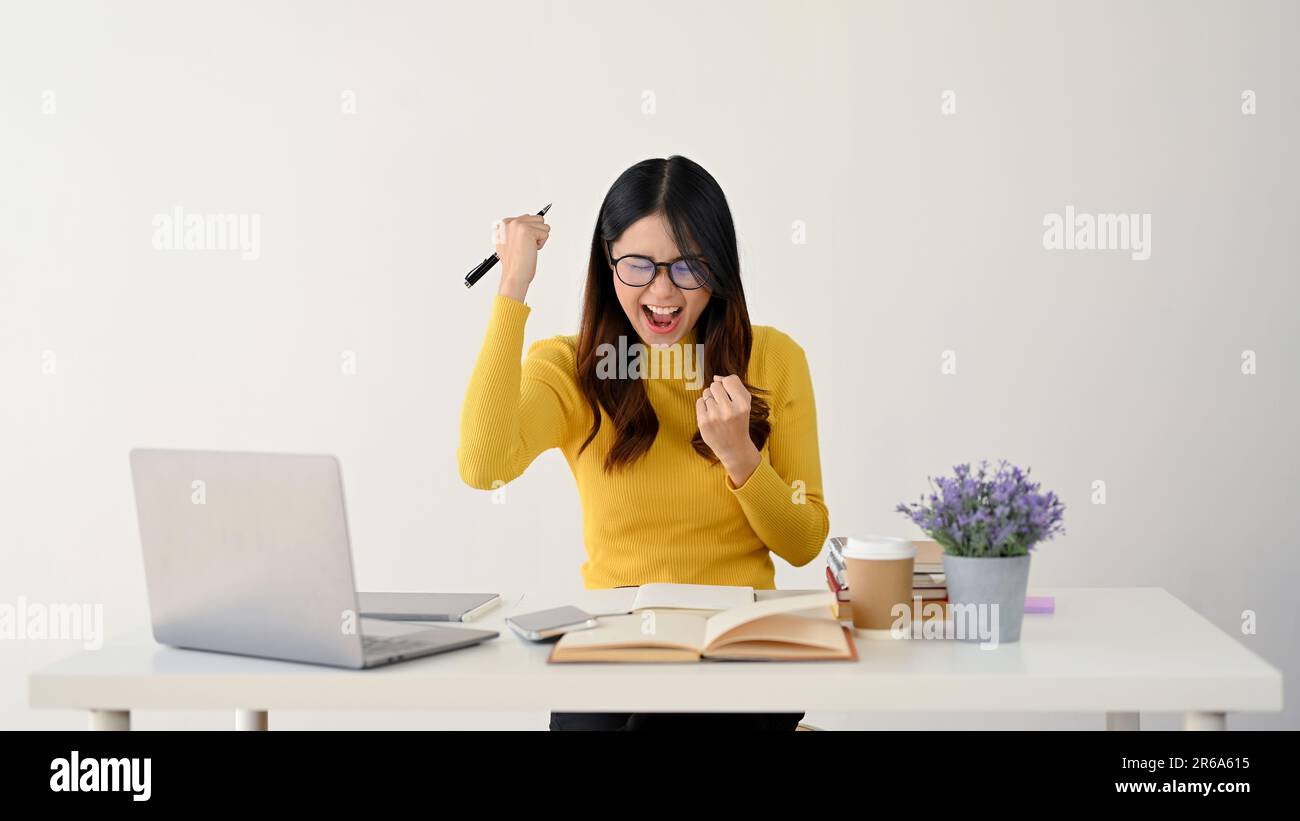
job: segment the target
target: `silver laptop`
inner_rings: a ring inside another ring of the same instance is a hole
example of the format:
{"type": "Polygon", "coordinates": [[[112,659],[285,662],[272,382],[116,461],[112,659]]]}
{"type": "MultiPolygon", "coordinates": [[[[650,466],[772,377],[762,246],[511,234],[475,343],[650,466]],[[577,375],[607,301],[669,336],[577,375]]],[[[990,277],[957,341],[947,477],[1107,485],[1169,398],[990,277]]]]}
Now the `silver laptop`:
{"type": "Polygon", "coordinates": [[[154,636],[159,643],[181,647],[352,668],[367,668],[470,646],[498,636],[498,631],[452,627],[392,626],[381,635],[367,636],[357,602],[340,467],[334,456],[135,449],[130,458],[154,636]]]}

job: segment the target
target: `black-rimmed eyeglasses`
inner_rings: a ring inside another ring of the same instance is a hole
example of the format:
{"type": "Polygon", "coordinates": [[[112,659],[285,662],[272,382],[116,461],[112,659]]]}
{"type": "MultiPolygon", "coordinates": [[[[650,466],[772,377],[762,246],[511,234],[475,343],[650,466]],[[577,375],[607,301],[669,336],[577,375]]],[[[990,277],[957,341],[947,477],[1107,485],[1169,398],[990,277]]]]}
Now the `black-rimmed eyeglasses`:
{"type": "Polygon", "coordinates": [[[706,261],[699,257],[681,257],[667,262],[659,263],[645,256],[632,254],[619,257],[610,261],[619,280],[630,287],[643,287],[650,284],[657,275],[659,268],[664,267],[668,268],[670,280],[679,288],[685,290],[699,289],[710,281],[710,270],[706,261]]]}

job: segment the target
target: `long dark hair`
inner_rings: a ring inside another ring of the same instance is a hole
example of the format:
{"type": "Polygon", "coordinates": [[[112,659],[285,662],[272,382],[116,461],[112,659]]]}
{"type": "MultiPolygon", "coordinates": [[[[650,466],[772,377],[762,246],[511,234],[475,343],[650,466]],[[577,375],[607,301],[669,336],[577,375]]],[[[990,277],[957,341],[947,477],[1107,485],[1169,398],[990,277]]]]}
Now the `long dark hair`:
{"type": "MultiPolygon", "coordinates": [[[[704,168],[683,156],[643,160],[624,171],[611,186],[600,208],[593,236],[577,348],[578,384],[593,414],[593,424],[579,454],[595,439],[602,425],[602,409],[610,418],[617,434],[603,466],[606,473],[629,464],[649,451],[660,426],[641,379],[604,379],[597,377],[598,352],[603,344],[617,346],[619,335],[635,341],[637,333],[617,299],[608,249],[634,221],[655,214],[664,214],[681,256],[691,255],[693,244],[708,263],[711,298],[695,324],[696,343],[704,345],[701,372],[705,385],[711,384],[714,375],[736,374],[746,380],[753,336],[739,273],[739,258],[733,218],[721,187],[704,168]]],[[[761,450],[770,432],[769,408],[756,387],[745,383],[752,396],[749,428],[752,441],[761,450]]],[[[694,448],[704,459],[717,460],[697,429],[691,441],[694,448]]]]}

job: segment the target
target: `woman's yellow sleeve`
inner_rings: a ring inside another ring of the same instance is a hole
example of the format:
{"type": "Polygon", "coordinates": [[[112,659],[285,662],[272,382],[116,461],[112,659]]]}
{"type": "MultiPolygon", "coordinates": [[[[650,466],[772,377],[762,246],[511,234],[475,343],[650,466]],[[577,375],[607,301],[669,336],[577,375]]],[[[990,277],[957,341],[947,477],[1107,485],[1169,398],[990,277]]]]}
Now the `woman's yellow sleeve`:
{"type": "Polygon", "coordinates": [[[479,489],[494,489],[516,478],[541,452],[564,443],[580,407],[572,347],[563,338],[555,337],[534,343],[521,365],[525,321],[532,310],[525,303],[500,295],[495,295],[488,327],[463,404],[457,455],[460,477],[470,486],[479,489]]]}
{"type": "Polygon", "coordinates": [[[814,394],[806,357],[802,349],[782,334],[782,339],[769,340],[769,344],[784,342],[780,361],[784,370],[784,388],[777,407],[773,408],[773,425],[767,444],[762,450],[760,464],[742,486],[736,487],[728,477],[724,480],[739,502],[752,528],[769,549],[794,566],[804,566],[819,555],[829,531],[829,517],[823,495],[814,394]]]}

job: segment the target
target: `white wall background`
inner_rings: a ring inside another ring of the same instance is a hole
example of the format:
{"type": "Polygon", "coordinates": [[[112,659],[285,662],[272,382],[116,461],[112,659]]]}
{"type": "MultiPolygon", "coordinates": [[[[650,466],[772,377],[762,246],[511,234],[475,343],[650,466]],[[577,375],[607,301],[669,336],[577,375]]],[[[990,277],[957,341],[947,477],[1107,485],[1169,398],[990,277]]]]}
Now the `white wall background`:
{"type": "MultiPolygon", "coordinates": [[[[1025,465],[1066,500],[1068,535],[1040,548],[1031,586],[1163,586],[1285,672],[1288,704],[1297,703],[1297,403],[1296,254],[1300,11],[1294,3],[526,2],[522,3],[4,3],[0,15],[0,601],[103,602],[109,634],[145,627],[147,611],[126,454],[133,445],[336,452],[344,463],[360,586],[371,589],[578,589],[583,551],[576,491],[559,454],[544,455],[498,505],[459,484],[454,455],[461,398],[488,312],[496,276],[466,293],[461,276],[488,252],[491,220],[552,202],[553,233],[530,297],[529,338],[572,331],[598,202],[620,170],[643,158],[681,152],[708,167],[727,191],[737,222],[753,319],[785,329],[808,350],[818,397],[827,495],[834,532],[910,532],[893,507],[960,460],[1005,457],[1025,465]],[[1086,212],[1151,213],[1153,257],[1142,263],[1119,251],[1044,251],[1042,218],[1069,205],[1086,212]],[[261,256],[154,250],[151,219],[179,205],[188,211],[261,214],[261,256]],[[1106,505],[1089,504],[1092,481],[1106,481],[1106,505]],[[1241,635],[1242,611],[1256,611],[1258,634],[1241,635]],[[940,114],[943,90],[956,92],[957,114],[940,114]],[[956,352],[958,373],[940,373],[943,350],[956,352]],[[1257,353],[1257,374],[1240,373],[1245,349],[1257,353]],[[342,352],[356,352],[356,375],[340,373],[342,352]],[[1257,114],[1243,115],[1241,93],[1256,93],[1257,114]],[[792,243],[793,221],[806,222],[807,244],[792,243]],[[355,93],[356,114],[342,113],[343,92],[355,93]]],[[[82,715],[26,708],[26,672],[78,649],[72,642],[0,642],[0,727],[83,727],[82,715]]],[[[808,720],[830,727],[1101,727],[1100,715],[946,716],[812,714],[808,720]]],[[[544,714],[429,715],[410,721],[391,715],[273,715],[273,726],[546,727],[544,714]]],[[[136,727],[227,727],[228,714],[142,714],[136,727]]],[[[1300,727],[1300,708],[1279,715],[1231,715],[1230,727],[1300,727]]],[[[779,586],[821,586],[822,561],[777,571],[779,586]]],[[[1174,727],[1175,716],[1152,716],[1145,727],[1174,727]]]]}

